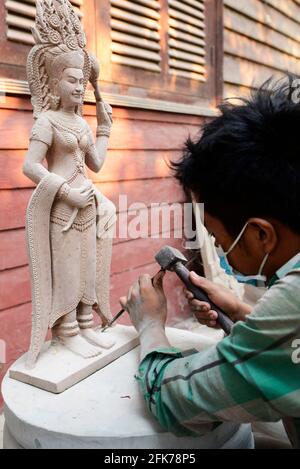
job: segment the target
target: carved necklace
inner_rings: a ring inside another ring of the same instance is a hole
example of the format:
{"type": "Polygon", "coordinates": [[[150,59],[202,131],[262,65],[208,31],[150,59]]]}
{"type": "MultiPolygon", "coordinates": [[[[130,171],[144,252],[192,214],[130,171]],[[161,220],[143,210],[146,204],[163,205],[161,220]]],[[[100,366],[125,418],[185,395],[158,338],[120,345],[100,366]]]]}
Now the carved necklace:
{"type": "MultiPolygon", "coordinates": [[[[83,125],[80,117],[73,113],[56,112],[50,111],[50,121],[52,121],[53,125],[59,127],[62,131],[66,132],[66,141],[68,141],[68,132],[75,136],[79,144],[82,137],[86,134],[87,130],[83,125]]],[[[79,173],[85,175],[85,166],[83,158],[76,151],[72,153],[74,162],[76,166],[75,172],[72,175],[67,181],[70,184],[76,178],[79,173]]]]}
{"type": "Polygon", "coordinates": [[[83,136],[86,132],[86,128],[82,124],[80,117],[73,113],[69,113],[57,112],[50,111],[50,117],[54,125],[58,125],[64,132],[69,132],[76,137],[79,142],[83,136]]]}

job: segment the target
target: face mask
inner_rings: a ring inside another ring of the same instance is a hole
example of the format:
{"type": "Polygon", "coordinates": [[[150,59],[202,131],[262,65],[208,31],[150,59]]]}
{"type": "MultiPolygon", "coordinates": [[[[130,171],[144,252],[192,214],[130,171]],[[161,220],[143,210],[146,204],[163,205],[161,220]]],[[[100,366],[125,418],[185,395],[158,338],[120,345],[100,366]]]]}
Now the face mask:
{"type": "Polygon", "coordinates": [[[232,268],[228,261],[227,257],[234,249],[237,245],[241,239],[249,223],[247,222],[240,233],[226,253],[221,246],[216,246],[216,250],[218,255],[220,259],[220,264],[227,274],[234,275],[239,282],[242,283],[250,284],[255,286],[264,287],[267,280],[266,276],[262,275],[263,270],[269,257],[269,253],[267,253],[262,262],[257,275],[246,276],[236,270],[232,268]]]}

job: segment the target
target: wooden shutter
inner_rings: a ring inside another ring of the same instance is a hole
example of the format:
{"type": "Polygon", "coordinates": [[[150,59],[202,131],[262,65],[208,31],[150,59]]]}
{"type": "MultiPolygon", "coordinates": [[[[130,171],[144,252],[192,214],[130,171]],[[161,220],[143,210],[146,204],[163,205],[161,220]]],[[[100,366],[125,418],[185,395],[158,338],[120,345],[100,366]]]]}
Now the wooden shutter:
{"type": "Polygon", "coordinates": [[[160,4],[159,0],[111,0],[111,23],[112,45],[112,62],[118,64],[129,66],[152,71],[161,72],[160,63],[161,59],[160,52],[160,36],[159,32],[160,28],[159,22],[160,18],[160,4]]]}
{"type": "Polygon", "coordinates": [[[169,33],[168,37],[169,53],[169,71],[171,74],[205,82],[206,69],[205,71],[205,13],[204,0],[168,0],[169,24],[169,33]]]}
{"type": "MultiPolygon", "coordinates": [[[[5,0],[6,12],[7,38],[10,40],[20,42],[31,45],[35,43],[31,33],[31,28],[34,24],[35,18],[35,0],[5,0]]],[[[83,5],[83,0],[71,0],[71,3],[75,8],[80,18],[82,17],[82,13],[79,8],[83,5]]]]}

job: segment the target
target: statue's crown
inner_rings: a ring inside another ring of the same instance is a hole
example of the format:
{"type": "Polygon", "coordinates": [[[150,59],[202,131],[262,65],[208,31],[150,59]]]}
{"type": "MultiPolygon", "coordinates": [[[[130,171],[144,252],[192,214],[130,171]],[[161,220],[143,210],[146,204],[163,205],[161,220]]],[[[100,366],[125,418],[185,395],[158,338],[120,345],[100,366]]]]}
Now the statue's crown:
{"type": "Polygon", "coordinates": [[[32,29],[32,33],[35,40],[36,44],[52,45],[53,46],[63,45],[70,51],[83,50],[86,46],[86,38],[81,23],[72,6],[68,0],[37,0],[36,5],[36,20],[35,25],[32,29]]]}
{"type": "MultiPolygon", "coordinates": [[[[89,53],[85,50],[86,40],[82,25],[71,4],[68,0],[36,0],[36,20],[35,25],[32,29],[32,33],[36,44],[31,50],[28,56],[27,63],[27,76],[31,94],[34,111],[34,118],[38,117],[41,112],[49,110],[51,107],[50,99],[51,95],[51,79],[60,77],[64,69],[69,68],[79,68],[83,71],[84,79],[84,90],[86,89],[91,73],[91,59],[89,53]]],[[[82,106],[78,106],[79,115],[82,111],[82,106]]]]}

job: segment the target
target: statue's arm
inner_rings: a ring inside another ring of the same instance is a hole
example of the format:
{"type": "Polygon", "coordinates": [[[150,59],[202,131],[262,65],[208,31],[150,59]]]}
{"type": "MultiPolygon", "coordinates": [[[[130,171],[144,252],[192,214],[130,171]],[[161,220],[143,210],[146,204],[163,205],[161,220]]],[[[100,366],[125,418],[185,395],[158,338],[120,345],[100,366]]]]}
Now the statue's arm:
{"type": "Polygon", "coordinates": [[[97,124],[96,143],[90,131],[90,144],[86,153],[85,161],[89,169],[96,173],[100,171],[105,161],[107,153],[109,138],[112,125],[112,110],[110,106],[102,101],[97,101],[96,105],[97,119],[98,126],[97,124]]]}
{"type": "Polygon", "coordinates": [[[27,153],[25,159],[23,166],[23,173],[30,179],[35,183],[38,184],[40,181],[42,179],[49,174],[48,170],[42,164],[45,159],[48,150],[48,146],[44,143],[36,140],[32,140],[27,153]]]}
{"type": "MultiPolygon", "coordinates": [[[[85,156],[85,162],[89,169],[96,173],[100,171],[105,161],[106,156],[107,152],[109,137],[104,136],[100,136],[96,138],[96,143],[93,141],[91,141],[85,156]]],[[[93,139],[93,136],[90,137],[93,139]]]]}
{"type": "Polygon", "coordinates": [[[48,150],[52,144],[53,138],[53,133],[51,124],[45,115],[41,114],[35,123],[31,131],[29,148],[24,161],[23,172],[27,177],[37,184],[49,173],[43,164],[42,164],[46,157],[48,150]]]}

